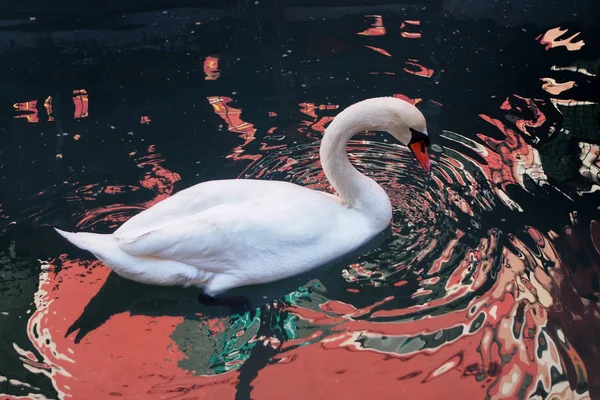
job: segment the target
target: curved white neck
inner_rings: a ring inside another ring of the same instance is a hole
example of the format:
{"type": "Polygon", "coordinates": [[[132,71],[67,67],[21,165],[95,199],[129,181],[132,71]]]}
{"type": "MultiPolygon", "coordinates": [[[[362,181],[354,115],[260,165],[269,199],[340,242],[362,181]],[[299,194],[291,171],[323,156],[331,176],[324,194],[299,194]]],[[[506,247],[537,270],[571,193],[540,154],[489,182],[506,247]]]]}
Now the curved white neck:
{"type": "Polygon", "coordinates": [[[386,131],[388,127],[386,123],[389,114],[383,109],[374,107],[366,101],[351,106],[340,113],[326,129],[320,148],[320,158],[325,175],[346,206],[360,212],[379,224],[389,224],[391,217],[391,204],[385,191],[373,180],[362,174],[352,166],[348,158],[346,149],[349,139],[358,133],[368,130],[386,131]]]}

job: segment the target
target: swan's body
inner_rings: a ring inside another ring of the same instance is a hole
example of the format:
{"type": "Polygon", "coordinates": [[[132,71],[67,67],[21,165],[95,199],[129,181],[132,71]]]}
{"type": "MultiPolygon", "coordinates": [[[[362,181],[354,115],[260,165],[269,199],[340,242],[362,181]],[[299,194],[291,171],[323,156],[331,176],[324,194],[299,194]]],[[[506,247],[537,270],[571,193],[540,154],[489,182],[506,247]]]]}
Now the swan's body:
{"type": "Polygon", "coordinates": [[[392,207],[384,190],[373,180],[359,173],[349,162],[346,153],[346,145],[351,136],[363,130],[386,130],[406,145],[412,142],[413,151],[423,166],[429,169],[418,149],[425,151],[424,138],[415,138],[415,133],[426,132],[424,117],[414,106],[396,98],[378,98],[363,101],[349,107],[337,116],[327,129],[320,150],[321,161],[326,175],[339,196],[313,190],[287,182],[252,180],[225,180],[204,182],[182,191],[131,218],[112,234],[72,233],[56,230],[75,245],[91,252],[119,275],[143,283],[163,285],[201,286],[210,297],[235,287],[270,282],[292,276],[325,264],[356,249],[387,228],[392,218],[392,207]]]}

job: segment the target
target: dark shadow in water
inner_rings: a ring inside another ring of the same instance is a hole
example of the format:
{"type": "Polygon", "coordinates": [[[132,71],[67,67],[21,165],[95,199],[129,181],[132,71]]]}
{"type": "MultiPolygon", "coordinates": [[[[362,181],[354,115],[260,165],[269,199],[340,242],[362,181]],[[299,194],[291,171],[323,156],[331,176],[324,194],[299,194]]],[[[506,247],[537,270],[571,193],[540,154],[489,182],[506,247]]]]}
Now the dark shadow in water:
{"type": "MultiPolygon", "coordinates": [[[[279,349],[275,349],[269,345],[259,342],[252,349],[249,357],[239,370],[238,384],[236,386],[235,400],[242,400],[251,399],[251,393],[253,388],[252,383],[254,379],[258,376],[259,371],[265,367],[274,356],[278,353],[279,349]]],[[[264,322],[259,329],[258,335],[270,332],[269,331],[268,327],[264,327],[264,322]]]]}
{"type": "Polygon", "coordinates": [[[111,272],[101,289],[88,303],[79,317],[68,329],[65,337],[77,331],[74,342],[78,343],[90,332],[102,325],[112,316],[128,311],[133,315],[162,316],[183,316],[188,319],[197,320],[206,318],[223,317],[248,311],[252,311],[264,304],[280,299],[312,280],[318,279],[325,287],[337,288],[335,281],[340,279],[339,269],[356,261],[358,257],[377,248],[392,234],[389,227],[373,239],[355,251],[346,255],[331,263],[293,277],[270,283],[237,288],[224,293],[209,301],[199,288],[168,287],[147,285],[125,279],[111,272]]]}

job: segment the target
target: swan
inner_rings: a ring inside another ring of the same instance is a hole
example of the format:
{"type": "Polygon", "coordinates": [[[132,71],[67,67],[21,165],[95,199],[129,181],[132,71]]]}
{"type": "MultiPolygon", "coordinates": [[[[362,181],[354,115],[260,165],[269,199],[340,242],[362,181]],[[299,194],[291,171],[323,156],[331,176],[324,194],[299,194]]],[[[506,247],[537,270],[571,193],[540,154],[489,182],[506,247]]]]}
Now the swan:
{"type": "Polygon", "coordinates": [[[338,195],[309,189],[289,182],[241,179],[207,181],[181,191],[129,219],[111,234],[56,231],[74,245],[90,252],[118,275],[141,283],[168,286],[198,286],[211,298],[232,288],[271,282],[290,277],[324,265],[355,250],[386,229],[392,220],[392,206],[384,188],[351,166],[345,148],[351,136],[366,130],[386,131],[411,150],[419,164],[429,173],[430,167],[427,149],[430,143],[423,114],[411,104],[395,97],[378,97],[357,102],[339,113],[326,129],[320,147],[320,158],[324,174],[338,195]]]}

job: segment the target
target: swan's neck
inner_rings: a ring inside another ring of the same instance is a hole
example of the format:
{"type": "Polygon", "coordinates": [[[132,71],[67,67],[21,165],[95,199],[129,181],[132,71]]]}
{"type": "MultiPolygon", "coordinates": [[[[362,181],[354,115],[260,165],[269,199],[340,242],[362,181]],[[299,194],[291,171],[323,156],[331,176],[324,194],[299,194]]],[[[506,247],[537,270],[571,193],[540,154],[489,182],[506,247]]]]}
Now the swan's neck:
{"type": "Polygon", "coordinates": [[[320,150],[320,158],[325,175],[346,206],[357,210],[378,224],[388,225],[391,218],[391,206],[389,198],[383,189],[373,180],[362,174],[352,166],[348,158],[346,148],[349,140],[358,133],[368,130],[376,130],[383,131],[387,130],[385,119],[388,114],[384,110],[374,109],[366,104],[357,103],[341,112],[332,122],[325,131],[320,150]]]}

